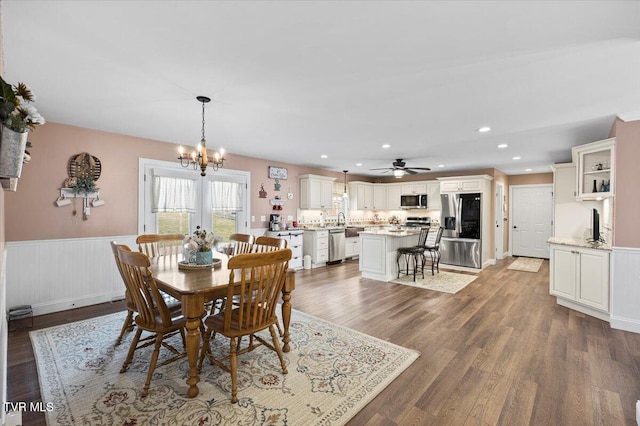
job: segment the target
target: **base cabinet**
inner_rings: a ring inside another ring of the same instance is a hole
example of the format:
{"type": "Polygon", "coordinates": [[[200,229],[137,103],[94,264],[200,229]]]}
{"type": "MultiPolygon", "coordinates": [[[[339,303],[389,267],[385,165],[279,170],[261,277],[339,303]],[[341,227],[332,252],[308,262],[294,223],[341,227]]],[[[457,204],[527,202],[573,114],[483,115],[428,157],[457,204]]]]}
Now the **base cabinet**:
{"type": "Polygon", "coordinates": [[[287,241],[287,248],[291,249],[292,253],[292,257],[289,263],[289,267],[298,270],[303,269],[303,231],[299,230],[294,230],[290,231],[267,231],[266,236],[274,237],[284,239],[287,241]]]}
{"type": "Polygon", "coordinates": [[[354,258],[359,256],[360,252],[360,237],[350,237],[345,239],[345,258],[354,258]]]}
{"type": "Polygon", "coordinates": [[[550,294],[557,296],[557,303],[604,320],[609,320],[610,255],[610,251],[552,244],[550,254],[550,294]]]}
{"type": "Polygon", "coordinates": [[[310,255],[312,260],[312,267],[325,266],[329,258],[328,250],[329,246],[329,234],[328,230],[320,230],[316,231],[304,231],[304,238],[303,249],[304,255],[310,255]]]}

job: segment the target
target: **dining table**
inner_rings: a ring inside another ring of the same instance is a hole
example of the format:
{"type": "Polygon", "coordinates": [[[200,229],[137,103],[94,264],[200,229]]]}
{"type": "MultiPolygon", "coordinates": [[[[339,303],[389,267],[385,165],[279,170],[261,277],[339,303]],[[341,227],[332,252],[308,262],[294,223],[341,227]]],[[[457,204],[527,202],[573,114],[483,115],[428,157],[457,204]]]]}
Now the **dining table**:
{"type": "MultiPolygon", "coordinates": [[[[150,268],[159,289],[181,301],[182,307],[182,313],[186,320],[186,349],[189,365],[189,375],[186,382],[188,386],[187,397],[192,398],[199,394],[198,384],[199,380],[198,360],[201,341],[200,329],[205,312],[205,303],[226,297],[230,271],[227,267],[228,255],[214,251],[214,267],[194,267],[186,269],[184,265],[180,268],[180,262],[184,260],[181,255],[175,256],[162,256],[150,259],[151,264],[150,268]]],[[[291,294],[295,287],[295,270],[289,267],[282,291],[282,302],[281,307],[283,326],[283,332],[282,339],[284,352],[290,352],[290,340],[289,327],[291,316],[291,294]]]]}

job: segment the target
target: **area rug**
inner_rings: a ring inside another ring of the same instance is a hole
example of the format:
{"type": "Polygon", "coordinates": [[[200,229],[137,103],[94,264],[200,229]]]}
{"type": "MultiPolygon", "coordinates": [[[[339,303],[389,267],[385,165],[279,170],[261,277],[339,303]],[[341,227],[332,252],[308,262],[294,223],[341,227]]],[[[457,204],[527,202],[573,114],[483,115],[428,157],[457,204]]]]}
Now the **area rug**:
{"type": "Polygon", "coordinates": [[[398,279],[391,281],[391,282],[420,288],[454,294],[461,290],[477,278],[475,275],[464,274],[442,271],[433,275],[431,275],[430,271],[426,271],[423,279],[421,275],[417,275],[414,283],[412,275],[403,275],[398,279]]]}
{"type": "MultiPolygon", "coordinates": [[[[128,333],[120,346],[113,345],[124,319],[124,312],[36,331],[30,333],[37,365],[43,404],[53,403],[54,409],[46,413],[48,425],[228,425],[343,425],[407,368],[418,357],[419,353],[293,310],[291,326],[291,352],[284,354],[289,373],[283,376],[276,354],[263,346],[239,357],[238,388],[239,403],[230,404],[230,374],[205,361],[200,377],[200,394],[194,399],[186,399],[188,363],[186,358],[157,369],[152,380],[149,395],[145,398],[140,397],[153,347],[137,351],[132,364],[126,373],[119,373],[133,334],[128,333]]],[[[219,338],[213,348],[228,350],[228,340],[219,338]]],[[[174,343],[181,347],[180,337],[176,335],[174,343]]]]}
{"type": "Polygon", "coordinates": [[[518,257],[507,269],[511,270],[515,270],[529,272],[533,272],[533,273],[537,272],[542,264],[543,260],[538,258],[518,257]]]}

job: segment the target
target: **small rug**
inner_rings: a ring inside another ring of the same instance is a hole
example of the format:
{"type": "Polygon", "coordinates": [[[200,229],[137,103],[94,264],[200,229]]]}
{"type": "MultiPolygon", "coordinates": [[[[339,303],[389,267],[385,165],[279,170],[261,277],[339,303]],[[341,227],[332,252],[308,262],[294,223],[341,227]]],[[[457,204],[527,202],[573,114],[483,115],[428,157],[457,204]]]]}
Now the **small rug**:
{"type": "Polygon", "coordinates": [[[416,276],[416,280],[414,283],[412,275],[403,275],[398,279],[391,281],[391,282],[420,288],[454,294],[458,292],[475,280],[478,276],[472,275],[441,271],[432,276],[430,271],[425,271],[425,275],[424,280],[420,275],[416,276]]]}
{"type": "MultiPolygon", "coordinates": [[[[230,374],[206,361],[200,374],[199,395],[192,399],[186,398],[188,363],[186,358],[155,370],[147,398],[140,397],[153,347],[137,350],[127,373],[119,373],[129,348],[133,333],[128,333],[120,346],[113,345],[124,319],[124,312],[36,331],[30,333],[37,366],[43,404],[53,403],[54,410],[46,413],[48,425],[88,424],[93,425],[214,425],[231,424],[254,425],[343,425],[407,368],[418,357],[419,353],[319,319],[294,310],[290,327],[292,349],[285,356],[289,374],[283,376],[276,353],[263,346],[238,358],[238,404],[230,404],[230,374]]],[[[219,336],[214,348],[228,350],[228,340],[219,336]]],[[[174,344],[181,348],[180,336],[175,336],[174,344]]],[[[162,349],[160,361],[168,352],[162,349]]]]}
{"type": "Polygon", "coordinates": [[[542,264],[543,260],[538,258],[519,257],[506,269],[514,270],[537,273],[539,269],[542,264]]]}

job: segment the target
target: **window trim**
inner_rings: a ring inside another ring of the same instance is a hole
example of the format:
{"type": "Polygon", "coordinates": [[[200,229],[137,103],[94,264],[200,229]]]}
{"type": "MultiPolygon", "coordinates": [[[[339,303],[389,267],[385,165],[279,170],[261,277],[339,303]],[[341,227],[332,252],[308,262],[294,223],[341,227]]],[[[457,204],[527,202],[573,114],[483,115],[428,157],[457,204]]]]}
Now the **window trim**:
{"type": "MultiPolygon", "coordinates": [[[[151,173],[154,168],[159,168],[164,170],[169,176],[193,178],[199,187],[197,191],[202,191],[203,183],[207,181],[216,180],[216,177],[226,181],[237,182],[246,184],[245,195],[245,204],[246,208],[245,221],[245,227],[246,233],[250,233],[250,223],[248,219],[250,215],[251,207],[251,173],[247,171],[242,171],[224,168],[220,169],[215,172],[211,169],[208,169],[208,174],[204,177],[200,176],[199,171],[184,168],[177,162],[159,160],[143,158],[139,158],[138,183],[138,218],[137,223],[138,235],[144,234],[151,231],[145,231],[146,212],[145,208],[148,203],[149,207],[151,194],[146,188],[145,173],[148,171],[150,175],[148,178],[151,183],[151,173]],[[185,176],[189,172],[194,174],[191,176],[185,176]]],[[[202,201],[200,196],[196,203],[196,208],[198,212],[202,212],[202,201]]],[[[202,213],[196,213],[197,216],[202,213]]]]}

